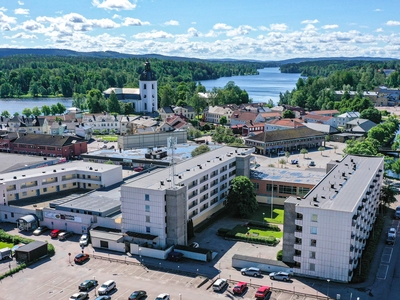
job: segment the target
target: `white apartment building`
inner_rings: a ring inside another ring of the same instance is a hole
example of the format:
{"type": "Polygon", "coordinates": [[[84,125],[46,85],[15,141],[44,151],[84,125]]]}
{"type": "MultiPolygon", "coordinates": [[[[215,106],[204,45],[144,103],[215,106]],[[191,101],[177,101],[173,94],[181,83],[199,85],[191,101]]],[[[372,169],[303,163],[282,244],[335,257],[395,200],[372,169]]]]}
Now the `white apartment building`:
{"type": "Polygon", "coordinates": [[[250,158],[254,148],[237,148],[225,146],[198,156],[174,166],[174,171],[171,167],[158,171],[153,171],[133,181],[121,186],[122,231],[134,239],[130,242],[138,244],[146,243],[156,247],[164,248],[176,244],[187,245],[187,223],[191,220],[195,226],[225,206],[227,194],[232,180],[239,175],[250,176],[250,158]]]}
{"type": "Polygon", "coordinates": [[[0,174],[0,193],[3,205],[9,205],[9,201],[21,200],[25,198],[34,197],[80,188],[85,189],[97,189],[101,187],[106,187],[122,181],[122,166],[111,165],[107,164],[100,164],[78,161],[73,162],[33,169],[29,169],[7,173],[0,174]]]}
{"type": "Polygon", "coordinates": [[[205,109],[204,114],[205,121],[208,122],[216,124],[220,124],[220,120],[222,116],[225,116],[227,120],[227,125],[231,124],[230,123],[231,117],[233,113],[237,108],[238,107],[234,106],[227,105],[225,106],[210,106],[205,109]]]}
{"type": "Polygon", "coordinates": [[[346,127],[347,122],[351,121],[360,117],[360,113],[358,112],[348,112],[344,113],[335,117],[336,121],[336,126],[334,127],[346,127]]]}
{"type": "Polygon", "coordinates": [[[348,155],[340,161],[328,163],[328,173],[305,197],[289,197],[284,204],[285,215],[283,245],[283,262],[294,263],[293,271],[297,275],[341,282],[348,282],[352,279],[354,270],[360,262],[365,245],[375,222],[379,204],[379,199],[384,170],[384,157],[372,157],[348,155]]]}

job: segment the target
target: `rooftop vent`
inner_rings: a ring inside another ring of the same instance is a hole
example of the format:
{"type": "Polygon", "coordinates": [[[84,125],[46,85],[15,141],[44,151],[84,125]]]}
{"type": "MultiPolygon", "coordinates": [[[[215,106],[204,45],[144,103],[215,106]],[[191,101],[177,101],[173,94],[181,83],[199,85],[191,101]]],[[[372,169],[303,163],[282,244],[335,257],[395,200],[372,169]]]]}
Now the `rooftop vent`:
{"type": "Polygon", "coordinates": [[[164,181],[160,181],[160,185],[163,186],[164,185],[164,181]]]}
{"type": "Polygon", "coordinates": [[[17,179],[16,175],[15,177],[14,175],[13,179],[17,179]]]}
{"type": "Polygon", "coordinates": [[[56,172],[55,168],[53,171],[54,172],[56,172]]]}
{"type": "Polygon", "coordinates": [[[93,170],[93,168],[91,167],[89,167],[89,170],[93,170]]]}

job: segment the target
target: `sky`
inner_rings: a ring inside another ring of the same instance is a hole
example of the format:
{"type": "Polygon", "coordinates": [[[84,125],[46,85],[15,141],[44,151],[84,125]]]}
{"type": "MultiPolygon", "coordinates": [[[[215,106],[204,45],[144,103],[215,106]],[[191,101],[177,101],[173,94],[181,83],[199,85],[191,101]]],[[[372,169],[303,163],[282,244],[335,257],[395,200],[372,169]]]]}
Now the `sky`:
{"type": "Polygon", "coordinates": [[[59,48],[85,52],[94,51],[112,51],[131,54],[156,54],[207,59],[221,59],[225,58],[268,61],[308,57],[373,57],[400,58],[400,0],[310,0],[306,1],[280,0],[87,0],[2,0],[0,4],[0,48],[59,48]]]}

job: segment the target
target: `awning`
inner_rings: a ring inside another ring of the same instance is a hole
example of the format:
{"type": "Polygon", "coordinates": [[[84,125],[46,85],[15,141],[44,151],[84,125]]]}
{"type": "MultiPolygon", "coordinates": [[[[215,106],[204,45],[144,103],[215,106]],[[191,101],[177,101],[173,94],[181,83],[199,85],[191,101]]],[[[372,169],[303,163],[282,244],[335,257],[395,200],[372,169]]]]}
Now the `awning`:
{"type": "Polygon", "coordinates": [[[37,222],[36,221],[36,217],[32,215],[28,215],[21,217],[16,221],[20,221],[21,220],[27,223],[37,222]]]}
{"type": "Polygon", "coordinates": [[[148,234],[136,232],[129,231],[125,233],[127,235],[134,238],[138,238],[148,240],[153,240],[159,236],[148,234]]]}

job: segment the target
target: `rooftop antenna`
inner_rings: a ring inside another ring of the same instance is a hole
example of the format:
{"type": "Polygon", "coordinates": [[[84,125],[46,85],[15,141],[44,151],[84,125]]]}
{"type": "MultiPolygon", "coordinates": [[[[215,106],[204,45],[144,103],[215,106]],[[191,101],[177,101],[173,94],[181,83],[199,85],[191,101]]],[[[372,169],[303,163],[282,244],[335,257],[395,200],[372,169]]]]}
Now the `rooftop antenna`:
{"type": "Polygon", "coordinates": [[[177,143],[177,138],[175,137],[168,137],[167,142],[167,146],[171,151],[170,170],[170,188],[175,187],[175,168],[174,157],[174,153],[175,147],[177,143]]]}

